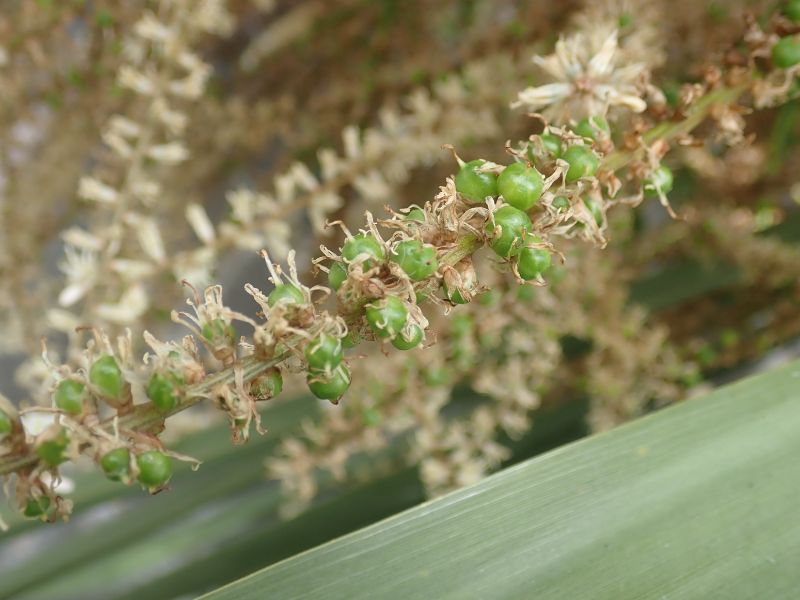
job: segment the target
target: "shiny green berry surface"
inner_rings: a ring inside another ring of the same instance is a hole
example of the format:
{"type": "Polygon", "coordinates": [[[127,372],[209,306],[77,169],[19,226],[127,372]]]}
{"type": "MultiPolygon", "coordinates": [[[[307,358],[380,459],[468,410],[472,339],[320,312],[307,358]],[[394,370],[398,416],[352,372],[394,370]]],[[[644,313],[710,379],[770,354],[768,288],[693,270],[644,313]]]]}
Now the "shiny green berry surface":
{"type": "Polygon", "coordinates": [[[117,399],[121,398],[125,385],[125,381],[115,358],[110,355],[103,355],[96,360],[89,369],[89,381],[105,396],[111,398],[117,399]]]}
{"type": "Polygon", "coordinates": [[[418,347],[423,340],[424,334],[422,328],[417,325],[412,323],[403,329],[392,341],[393,346],[398,349],[404,351],[418,347]]]}
{"type": "MultiPolygon", "coordinates": [[[[371,235],[359,234],[346,241],[342,248],[342,256],[349,262],[356,260],[360,256],[366,256],[374,258],[378,261],[382,261],[385,257],[385,251],[383,247],[377,239],[371,235]]],[[[371,269],[375,264],[370,260],[366,260],[363,265],[364,269],[371,269]]]]}
{"type": "Polygon", "coordinates": [[[426,245],[417,240],[406,240],[397,244],[394,249],[394,253],[390,255],[390,260],[398,264],[409,277],[413,281],[421,281],[431,276],[438,268],[438,262],[436,248],[430,245],[426,245]]]}
{"type": "Polygon", "coordinates": [[[306,303],[306,299],[302,291],[294,285],[290,284],[279,284],[268,294],[267,302],[270,307],[275,307],[278,303],[285,304],[302,304],[306,303]]]}
{"type": "Polygon", "coordinates": [[[330,287],[334,290],[339,290],[348,277],[348,272],[345,266],[339,262],[335,262],[331,264],[328,276],[328,280],[330,287]]]}
{"type": "Polygon", "coordinates": [[[527,214],[511,206],[505,206],[494,212],[494,225],[490,220],[486,225],[485,230],[490,240],[490,247],[500,256],[506,258],[513,256],[519,253],[532,226],[530,219],[527,214]]]}
{"type": "Polygon", "coordinates": [[[50,497],[43,496],[38,498],[29,498],[27,501],[23,512],[24,516],[32,518],[39,517],[43,515],[49,510],[51,503],[50,497]]]}
{"type": "Polygon", "coordinates": [[[575,132],[582,136],[596,141],[610,136],[610,127],[606,119],[601,116],[593,116],[582,119],[575,128],[575,132]]]}
{"type": "Polygon", "coordinates": [[[534,279],[545,273],[550,267],[552,263],[552,259],[551,255],[546,249],[540,248],[532,248],[526,247],[521,250],[517,260],[517,267],[520,277],[526,281],[534,279]]]}
{"type": "Polygon", "coordinates": [[[593,176],[596,172],[599,166],[599,158],[590,148],[580,145],[571,145],[564,153],[562,158],[570,165],[566,175],[566,181],[571,183],[585,177],[593,176]]]}
{"type": "Polygon", "coordinates": [[[149,451],[142,454],[137,457],[137,465],[139,470],[138,479],[142,484],[149,488],[156,488],[165,485],[171,478],[173,471],[172,459],[168,456],[158,451],[149,451]]]}
{"type": "Polygon", "coordinates": [[[485,161],[478,159],[464,164],[456,175],[455,180],[456,189],[463,198],[471,202],[476,203],[484,202],[487,196],[493,197],[498,195],[497,177],[494,173],[482,172],[476,170],[483,165],[485,161]]]}
{"type": "Polygon", "coordinates": [[[47,466],[54,467],[64,462],[67,458],[65,452],[69,443],[69,439],[66,430],[62,428],[57,436],[42,442],[36,447],[36,453],[40,460],[47,466]]]}
{"type": "Polygon", "coordinates": [[[350,384],[350,372],[348,368],[345,364],[341,364],[329,375],[322,373],[309,373],[307,377],[307,383],[312,394],[320,399],[330,400],[334,401],[341,397],[347,390],[350,384]]]}
{"type": "Polygon", "coordinates": [[[116,448],[105,453],[100,460],[101,467],[108,478],[114,481],[121,481],[127,478],[130,470],[130,451],[126,448],[116,448]]]}
{"type": "Polygon", "coordinates": [[[329,334],[322,333],[307,345],[305,351],[305,356],[309,369],[317,371],[325,371],[329,372],[336,368],[342,362],[343,356],[343,347],[340,339],[329,334]]]}
{"type": "Polygon", "coordinates": [[[644,181],[644,190],[645,196],[650,198],[659,197],[659,192],[667,194],[673,189],[674,178],[672,172],[668,167],[661,165],[644,181]]]}
{"type": "Polygon", "coordinates": [[[539,136],[546,150],[555,158],[560,157],[562,152],[562,143],[561,138],[554,134],[550,133],[546,133],[539,136]]]}
{"type": "Polygon", "coordinates": [[[151,378],[147,386],[146,391],[148,397],[154,405],[162,412],[168,412],[174,409],[177,404],[178,398],[178,388],[180,384],[180,379],[170,374],[160,373],[154,373],[151,378]]]}
{"type": "Polygon", "coordinates": [[[541,197],[544,187],[544,179],[537,169],[522,163],[514,163],[505,168],[498,178],[498,191],[509,205],[523,211],[529,210],[541,197]]]}
{"type": "Polygon", "coordinates": [[[551,206],[558,211],[562,212],[567,210],[572,206],[568,198],[564,196],[557,196],[552,200],[551,206]]]}
{"type": "Polygon", "coordinates": [[[77,414],[82,413],[85,388],[84,384],[74,380],[67,379],[59,383],[55,390],[54,397],[56,406],[62,410],[71,414],[77,414]]]}
{"type": "Polygon", "coordinates": [[[773,48],[772,53],[772,60],[775,65],[780,68],[789,68],[800,63],[800,36],[788,36],[779,40],[773,48]]]}
{"type": "Polygon", "coordinates": [[[366,306],[366,317],[369,324],[376,337],[380,339],[388,339],[392,338],[402,330],[406,323],[408,312],[402,300],[395,296],[388,296],[366,306]]]}

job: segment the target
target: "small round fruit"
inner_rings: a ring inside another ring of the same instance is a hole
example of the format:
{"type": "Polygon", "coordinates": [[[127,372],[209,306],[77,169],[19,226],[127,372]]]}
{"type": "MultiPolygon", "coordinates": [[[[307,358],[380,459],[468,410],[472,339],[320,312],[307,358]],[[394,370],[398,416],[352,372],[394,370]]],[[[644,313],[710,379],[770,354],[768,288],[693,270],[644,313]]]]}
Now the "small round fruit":
{"type": "Polygon", "coordinates": [[[343,349],[341,339],[328,334],[322,333],[307,345],[305,351],[305,356],[309,369],[318,372],[329,372],[336,368],[342,362],[343,356],[343,349]]]}
{"type": "Polygon", "coordinates": [[[80,414],[83,409],[83,403],[85,387],[84,384],[74,380],[67,379],[60,382],[56,388],[54,395],[56,406],[62,410],[71,414],[80,414]]]}
{"type": "Polygon", "coordinates": [[[339,262],[334,262],[331,266],[328,275],[329,286],[334,290],[339,290],[348,277],[348,272],[345,266],[339,262]]]}
{"type": "Polygon", "coordinates": [[[69,443],[69,439],[66,431],[62,428],[54,438],[47,439],[39,444],[36,449],[36,453],[40,460],[48,466],[55,467],[67,460],[64,454],[69,443]]]}
{"type": "Polygon", "coordinates": [[[562,212],[567,210],[572,206],[568,198],[564,196],[557,196],[552,200],[551,206],[558,211],[562,212]]]}
{"type": "Polygon", "coordinates": [[[424,334],[422,328],[417,325],[412,323],[402,330],[392,341],[393,346],[398,349],[404,351],[418,347],[423,340],[424,334]]]}
{"type": "Polygon", "coordinates": [[[491,241],[490,246],[499,256],[507,258],[518,254],[532,226],[530,219],[527,214],[511,206],[505,206],[494,212],[494,225],[490,220],[486,225],[485,230],[491,241]]]}
{"type": "Polygon", "coordinates": [[[350,384],[350,372],[346,365],[342,364],[336,369],[329,376],[323,373],[309,373],[307,376],[307,382],[310,390],[317,398],[334,401],[339,399],[347,390],[350,384]]]}
{"type": "Polygon", "coordinates": [[[24,516],[32,518],[43,516],[49,510],[51,503],[50,497],[42,496],[38,498],[29,498],[27,501],[23,512],[24,516]]]}
{"type": "Polygon", "coordinates": [[[306,303],[306,299],[303,293],[299,288],[292,284],[279,284],[269,293],[267,300],[268,306],[272,308],[279,303],[286,304],[302,304],[306,303]]]}
{"type": "Polygon", "coordinates": [[[121,481],[127,479],[130,468],[130,453],[128,449],[123,447],[111,450],[103,455],[100,461],[101,467],[108,478],[114,481],[121,481]]]}
{"type": "Polygon", "coordinates": [[[408,213],[404,214],[404,219],[411,221],[425,222],[425,213],[423,209],[415,206],[411,208],[408,213]]]}
{"type": "Polygon", "coordinates": [[[251,395],[258,401],[268,400],[277,396],[281,393],[283,385],[283,379],[280,370],[276,368],[271,368],[251,382],[250,391],[251,395]]]}
{"type": "Polygon", "coordinates": [[[672,172],[668,167],[662,165],[653,171],[651,175],[644,180],[644,192],[646,197],[650,198],[659,197],[660,193],[667,194],[672,190],[674,180],[672,172]]]}
{"type": "Polygon", "coordinates": [[[788,36],[779,40],[772,49],[772,61],[777,67],[786,69],[800,63],[800,37],[796,36],[788,36]]]}
{"type": "Polygon", "coordinates": [[[8,414],[1,410],[0,411],[0,439],[12,432],[12,421],[8,414]]]}
{"type": "Polygon", "coordinates": [[[593,198],[587,198],[582,201],[592,216],[595,222],[598,226],[602,226],[604,219],[603,213],[599,204],[593,198]]]}
{"type": "Polygon", "coordinates": [[[431,245],[425,245],[421,242],[417,240],[407,240],[398,243],[394,249],[394,254],[390,255],[390,260],[398,264],[409,277],[413,281],[418,282],[430,277],[438,268],[438,262],[436,248],[431,245]]]}
{"type": "Polygon", "coordinates": [[[467,200],[474,203],[484,202],[487,197],[493,197],[498,195],[497,176],[493,173],[476,171],[486,162],[481,159],[476,159],[461,166],[461,167],[455,178],[456,190],[467,200]]]}
{"type": "Polygon", "coordinates": [[[174,409],[178,400],[178,393],[176,389],[176,383],[179,383],[178,379],[170,374],[154,373],[151,378],[147,386],[146,391],[148,397],[156,408],[163,412],[168,412],[174,409]]]}
{"type": "Polygon", "coordinates": [[[566,175],[566,181],[571,183],[585,177],[593,176],[596,172],[599,166],[599,158],[590,148],[580,145],[571,145],[564,153],[562,158],[570,165],[566,175]]]}
{"type": "Polygon", "coordinates": [[[172,459],[168,456],[158,451],[147,451],[137,457],[137,464],[139,469],[138,480],[144,485],[151,489],[161,487],[167,484],[171,477],[173,472],[172,459]]]}
{"type": "Polygon", "coordinates": [[[398,297],[390,295],[366,306],[366,318],[376,337],[380,339],[390,339],[397,335],[404,327],[408,316],[408,312],[403,302],[398,297]]]}
{"type": "Polygon", "coordinates": [[[89,369],[89,381],[99,390],[101,394],[107,397],[117,399],[121,398],[126,384],[121,371],[114,357],[110,355],[103,355],[96,360],[89,369]]]}
{"type": "Polygon", "coordinates": [[[561,138],[554,134],[550,133],[545,133],[540,136],[540,138],[544,147],[553,157],[557,158],[561,156],[562,150],[562,143],[561,138]]]}
{"type": "Polygon", "coordinates": [[[575,129],[576,133],[582,136],[596,141],[610,137],[610,127],[606,119],[601,116],[591,116],[581,120],[577,125],[575,129]]]}
{"type": "MultiPolygon", "coordinates": [[[[357,257],[364,255],[371,257],[379,261],[383,261],[385,257],[385,251],[383,247],[377,239],[371,235],[366,235],[362,233],[348,239],[342,247],[342,255],[345,260],[349,262],[355,261],[357,257]]],[[[364,269],[370,269],[374,266],[372,260],[365,260],[363,264],[364,269]]]]}
{"type": "Polygon", "coordinates": [[[515,163],[505,168],[499,176],[497,181],[498,191],[509,205],[523,211],[529,210],[541,197],[544,187],[544,179],[537,169],[522,163],[515,163]]]}
{"type": "Polygon", "coordinates": [[[517,267],[520,277],[526,281],[536,279],[550,268],[552,261],[551,255],[546,249],[525,247],[520,252],[517,262],[517,267]]]}

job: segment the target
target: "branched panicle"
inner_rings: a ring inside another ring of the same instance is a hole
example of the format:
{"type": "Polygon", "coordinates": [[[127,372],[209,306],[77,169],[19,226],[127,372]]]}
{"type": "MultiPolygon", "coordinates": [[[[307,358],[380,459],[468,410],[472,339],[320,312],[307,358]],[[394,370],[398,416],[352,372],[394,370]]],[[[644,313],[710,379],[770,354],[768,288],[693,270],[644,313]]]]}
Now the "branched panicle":
{"type": "MultiPolygon", "coordinates": [[[[223,1],[203,0],[199,9],[179,0],[163,0],[134,22],[117,79],[136,96],[128,111],[111,117],[101,133],[110,156],[79,181],[78,194],[96,208],[89,228],[65,231],[64,283],[49,325],[70,335],[70,355],[61,363],[44,347],[41,355],[49,405],[20,409],[0,395],[0,473],[14,502],[24,516],[49,521],[70,515],[72,504],[57,492],[61,466],[85,455],[109,478],[159,493],[170,483],[174,459],[200,464],[169,449],[161,438],[169,417],[204,401],[226,414],[234,443],[245,443],[253,430],[268,435],[269,423],[261,423],[260,403],[276,398],[297,374],[315,397],[339,405],[319,424],[306,426],[305,441],[289,440],[267,465],[300,507],[316,494],[315,470],[323,468],[342,480],[348,455],[381,447],[399,435],[410,441],[404,461],[419,463],[426,488],[434,494],[477,480],[510,456],[497,436],[518,437],[529,429],[533,412],[570,370],[558,340],[568,336],[592,338],[597,346],[586,359],[585,388],[593,398],[589,419],[598,430],[642,413],[650,399],[674,400],[695,372],[670,344],[665,327],[645,328],[646,314],[627,305],[625,257],[612,247],[604,256],[586,249],[607,247],[630,211],[647,199],[657,200],[679,225],[697,216],[671,206],[668,197],[675,184],[671,157],[704,145],[746,147],[744,111],[782,104],[795,97],[800,55],[792,25],[782,16],[763,26],[753,18],[723,62],[706,68],[700,81],[667,94],[653,83],[652,70],[664,64],[664,47],[654,44],[655,3],[645,2],[638,29],[624,20],[631,3],[610,2],[573,20],[579,31],[559,39],[552,54],[534,57],[542,79],[517,93],[513,106],[526,111],[526,134],[506,144],[492,100],[509,71],[492,79],[487,69],[503,64],[502,55],[477,61],[459,78],[406,96],[404,111],[384,110],[377,128],[343,130],[343,153],[319,152],[319,174],[297,161],[263,195],[240,189],[226,194],[233,213],[218,226],[200,204],[187,202],[183,213],[201,247],[178,254],[169,253],[160,216],[171,214],[163,175],[191,157],[186,142],[190,105],[200,102],[212,69],[191,47],[206,34],[227,35],[235,25],[223,1]],[[248,315],[225,304],[222,285],[207,285],[224,250],[261,248],[267,279],[243,287],[258,308],[248,315]],[[163,341],[143,325],[145,312],[154,309],[147,287],[166,272],[183,280],[187,306],[171,312],[171,321],[189,331],[182,339],[163,341]],[[410,206],[392,206],[392,197],[420,166],[442,158],[450,148],[456,171],[410,206]],[[315,260],[299,261],[290,246],[290,223],[303,210],[315,235],[328,236],[315,260]],[[455,418],[443,416],[454,385],[462,380],[491,400],[455,418]],[[357,230],[347,218],[349,191],[371,204],[357,230]],[[498,141],[493,161],[469,145],[478,139],[498,141]],[[360,351],[371,342],[382,352],[365,360],[360,351]],[[378,375],[384,371],[399,374],[395,382],[378,375]]],[[[731,225],[710,234],[721,252],[744,264],[755,260],[773,265],[775,287],[796,271],[792,253],[778,242],[737,244],[735,213],[719,210],[707,219],[731,225]]],[[[270,31],[288,31],[317,22],[323,4],[284,14],[270,31]]],[[[249,70],[277,49],[258,35],[240,60],[249,70]]]]}

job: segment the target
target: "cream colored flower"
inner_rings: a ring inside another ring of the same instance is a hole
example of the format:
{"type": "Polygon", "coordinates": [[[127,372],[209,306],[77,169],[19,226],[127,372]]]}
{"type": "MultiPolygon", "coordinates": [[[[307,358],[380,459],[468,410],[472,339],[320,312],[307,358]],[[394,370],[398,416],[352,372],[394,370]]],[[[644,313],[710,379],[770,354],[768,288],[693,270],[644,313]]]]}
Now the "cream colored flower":
{"type": "Polygon", "coordinates": [[[600,38],[579,32],[568,38],[562,38],[556,43],[555,52],[547,57],[535,56],[533,60],[555,81],[536,87],[530,87],[520,92],[515,106],[523,106],[533,111],[543,110],[545,116],[560,124],[565,124],[571,119],[578,120],[591,115],[605,115],[610,107],[620,106],[638,113],[645,110],[647,104],[642,98],[641,84],[646,80],[647,67],[642,63],[618,64],[619,54],[617,32],[613,31],[610,35],[600,38]]]}

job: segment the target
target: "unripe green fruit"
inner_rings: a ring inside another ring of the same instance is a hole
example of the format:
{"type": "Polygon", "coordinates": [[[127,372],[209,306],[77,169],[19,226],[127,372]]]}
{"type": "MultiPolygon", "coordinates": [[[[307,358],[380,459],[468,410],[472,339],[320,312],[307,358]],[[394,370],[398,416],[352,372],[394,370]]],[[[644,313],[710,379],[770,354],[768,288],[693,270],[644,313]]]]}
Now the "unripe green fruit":
{"type": "Polygon", "coordinates": [[[228,324],[222,319],[218,318],[203,324],[201,332],[203,338],[212,343],[219,341],[233,341],[236,337],[236,331],[233,324],[228,324]]]}
{"type": "Polygon", "coordinates": [[[505,206],[494,212],[494,224],[490,221],[485,225],[485,230],[490,239],[491,248],[501,257],[507,258],[518,254],[532,226],[530,219],[527,214],[511,206],[505,206]]]}
{"type": "Polygon", "coordinates": [[[74,380],[67,379],[60,382],[56,388],[54,395],[56,406],[62,410],[71,414],[80,414],[83,409],[83,403],[85,387],[84,384],[74,380]]]}
{"type": "Polygon", "coordinates": [[[12,432],[12,421],[8,414],[1,410],[0,411],[0,439],[12,432]]]}
{"type": "Polygon", "coordinates": [[[366,306],[366,318],[376,337],[380,339],[390,339],[397,335],[404,327],[408,316],[408,312],[403,302],[397,296],[388,296],[366,306]]]}
{"type": "Polygon", "coordinates": [[[783,10],[784,14],[792,21],[796,23],[800,22],[800,1],[796,0],[789,0],[783,10]]]}
{"type": "Polygon", "coordinates": [[[66,430],[62,428],[56,437],[44,441],[37,446],[36,453],[40,460],[49,467],[56,467],[67,459],[64,455],[69,443],[69,439],[66,430]]]}
{"type": "Polygon", "coordinates": [[[589,211],[597,225],[602,226],[604,219],[603,213],[599,204],[594,199],[590,198],[586,198],[582,201],[589,211]]]}
{"type": "Polygon", "coordinates": [[[404,351],[418,347],[423,340],[424,334],[422,328],[417,325],[412,323],[403,329],[392,341],[393,346],[398,349],[404,351]]]}
{"type": "Polygon", "coordinates": [[[672,172],[668,167],[662,165],[655,169],[649,177],[645,179],[643,188],[646,197],[650,198],[659,197],[659,191],[664,194],[668,194],[673,189],[674,178],[672,172]]]}
{"type": "Polygon", "coordinates": [[[423,209],[419,207],[413,207],[409,212],[405,214],[404,219],[411,221],[425,222],[425,213],[423,209]]]}
{"type": "Polygon", "coordinates": [[[180,384],[180,379],[174,375],[159,373],[154,373],[149,382],[146,391],[148,397],[156,408],[163,412],[168,412],[174,409],[177,404],[178,398],[178,393],[176,389],[180,384]]]}
{"type": "Polygon", "coordinates": [[[567,210],[572,206],[568,198],[564,196],[557,196],[552,200],[551,206],[558,211],[562,212],[567,210]]]}
{"type": "Polygon", "coordinates": [[[409,277],[413,281],[421,281],[431,276],[438,268],[438,262],[436,248],[430,245],[425,245],[421,242],[417,240],[407,240],[398,243],[394,249],[394,254],[390,254],[390,260],[398,264],[409,277]]]}
{"type": "Polygon", "coordinates": [[[534,167],[530,167],[522,163],[515,163],[505,168],[498,178],[497,183],[499,192],[509,205],[523,211],[530,209],[541,197],[544,187],[544,178],[534,167]]]}
{"type": "MultiPolygon", "coordinates": [[[[366,255],[375,259],[380,262],[384,260],[385,256],[385,251],[383,247],[377,239],[371,235],[359,234],[346,241],[342,248],[342,256],[346,261],[351,262],[355,260],[358,256],[366,255]]],[[[374,265],[372,260],[365,260],[363,264],[363,270],[372,269],[374,265]]]]}
{"type": "Polygon", "coordinates": [[[258,401],[267,400],[276,397],[281,393],[283,385],[283,379],[280,370],[276,368],[271,368],[252,381],[250,388],[250,394],[258,401]]]}
{"type": "Polygon", "coordinates": [[[772,61],[777,67],[786,69],[800,63],[800,37],[794,36],[788,36],[779,40],[773,48],[772,53],[772,61]]]}
{"type": "Polygon", "coordinates": [[[108,478],[114,481],[121,481],[127,479],[130,469],[130,453],[128,449],[123,447],[111,450],[103,455],[100,461],[101,467],[108,478]]]}
{"type": "Polygon", "coordinates": [[[582,119],[577,125],[575,129],[576,133],[584,137],[589,138],[595,141],[610,137],[610,127],[606,119],[601,116],[592,116],[582,119]]]}
{"type": "Polygon", "coordinates": [[[103,355],[96,360],[89,369],[89,380],[100,392],[104,396],[115,399],[121,399],[125,385],[125,381],[121,371],[114,357],[110,355],[103,355]]]}
{"type": "Polygon", "coordinates": [[[341,340],[334,336],[323,333],[307,345],[305,351],[305,356],[309,369],[318,372],[329,372],[336,368],[341,362],[343,358],[343,349],[341,340]]]}
{"type": "Polygon", "coordinates": [[[51,503],[50,497],[45,496],[37,498],[29,498],[26,503],[25,508],[23,512],[24,516],[32,518],[39,517],[45,514],[49,510],[51,503]]]}
{"type": "Polygon", "coordinates": [[[585,177],[590,177],[595,174],[599,166],[599,158],[590,148],[580,145],[571,145],[563,154],[562,158],[570,165],[566,175],[566,181],[571,183],[585,177]]]}
{"type": "Polygon", "coordinates": [[[476,203],[484,202],[487,197],[492,197],[497,196],[498,192],[497,181],[497,174],[486,172],[479,172],[476,170],[486,162],[481,159],[477,159],[464,164],[460,169],[455,178],[456,189],[463,198],[471,202],[476,203]]]}
{"type": "Polygon", "coordinates": [[[347,390],[350,384],[350,372],[345,364],[341,364],[329,376],[323,373],[309,373],[307,377],[307,383],[311,392],[318,398],[334,401],[339,399],[347,390]]]}
{"type": "Polygon", "coordinates": [[[521,278],[527,281],[537,278],[549,269],[552,263],[552,259],[551,255],[546,249],[540,248],[532,248],[526,247],[521,250],[517,260],[517,269],[521,278]]]}
{"type": "Polygon", "coordinates": [[[546,150],[555,158],[560,158],[562,151],[562,143],[561,138],[551,133],[546,133],[539,136],[546,150]]]}
{"type": "Polygon", "coordinates": [[[137,463],[139,470],[138,479],[142,484],[151,489],[160,487],[169,482],[173,472],[172,458],[158,451],[149,451],[142,454],[137,457],[137,463]]]}
{"type": "Polygon", "coordinates": [[[342,344],[344,349],[349,349],[354,347],[358,345],[362,340],[362,336],[355,330],[351,330],[342,340],[342,344]]]}
{"type": "Polygon", "coordinates": [[[294,285],[290,284],[277,284],[268,296],[267,301],[269,307],[275,307],[278,303],[287,304],[302,304],[306,303],[306,299],[302,291],[294,285]]]}
{"type": "Polygon", "coordinates": [[[329,285],[334,290],[339,290],[348,277],[348,272],[345,266],[339,262],[333,262],[330,268],[328,276],[329,285]]]}

